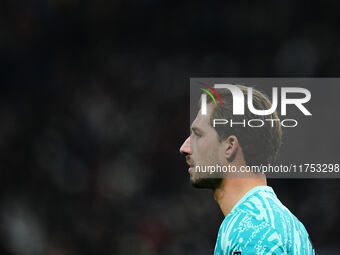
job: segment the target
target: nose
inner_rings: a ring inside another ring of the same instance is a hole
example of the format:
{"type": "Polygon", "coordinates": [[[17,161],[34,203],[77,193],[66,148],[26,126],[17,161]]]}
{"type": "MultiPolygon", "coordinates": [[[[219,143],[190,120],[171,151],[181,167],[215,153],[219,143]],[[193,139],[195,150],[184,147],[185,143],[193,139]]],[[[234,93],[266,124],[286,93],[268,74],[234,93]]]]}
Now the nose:
{"type": "Polygon", "coordinates": [[[180,148],[180,153],[187,155],[191,155],[190,137],[188,137],[184,142],[180,148]]]}

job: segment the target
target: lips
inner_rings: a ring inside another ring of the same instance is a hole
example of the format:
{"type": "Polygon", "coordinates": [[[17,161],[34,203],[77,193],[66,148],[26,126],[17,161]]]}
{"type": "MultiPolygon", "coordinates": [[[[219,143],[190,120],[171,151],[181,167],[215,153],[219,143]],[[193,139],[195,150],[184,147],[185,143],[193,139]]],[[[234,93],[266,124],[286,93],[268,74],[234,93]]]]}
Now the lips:
{"type": "Polygon", "coordinates": [[[188,173],[190,173],[190,174],[194,171],[195,165],[193,161],[191,159],[189,155],[187,155],[186,158],[186,162],[189,167],[188,169],[188,173]]]}
{"type": "Polygon", "coordinates": [[[195,165],[193,163],[189,162],[187,162],[188,166],[191,167],[195,167],[195,165]]]}
{"type": "Polygon", "coordinates": [[[189,162],[186,163],[189,165],[189,170],[192,169],[196,168],[195,167],[195,165],[193,163],[189,162]]]}
{"type": "Polygon", "coordinates": [[[190,158],[190,157],[187,156],[186,158],[186,162],[189,166],[190,168],[195,166],[195,165],[190,158]]]}

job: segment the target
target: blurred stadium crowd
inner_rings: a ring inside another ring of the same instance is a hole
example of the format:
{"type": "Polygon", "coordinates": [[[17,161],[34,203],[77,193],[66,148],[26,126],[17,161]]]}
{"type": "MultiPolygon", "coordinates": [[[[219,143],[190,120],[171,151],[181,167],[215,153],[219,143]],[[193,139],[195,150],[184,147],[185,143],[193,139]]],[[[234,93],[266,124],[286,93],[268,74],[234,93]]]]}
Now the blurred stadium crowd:
{"type": "MultiPolygon", "coordinates": [[[[340,58],[339,3],[335,1],[312,2],[298,1],[263,1],[250,3],[218,1],[214,2],[198,1],[191,2],[146,0],[132,1],[27,0],[21,2],[5,1],[0,4],[0,52],[1,82],[0,105],[0,156],[1,160],[0,197],[0,254],[37,255],[115,254],[119,255],[144,254],[212,254],[219,225],[223,218],[211,192],[191,189],[184,160],[178,152],[181,143],[189,133],[189,77],[226,77],[339,76],[340,58]]],[[[304,223],[321,254],[339,254],[339,182],[335,180],[269,180],[279,196],[304,223]]]]}

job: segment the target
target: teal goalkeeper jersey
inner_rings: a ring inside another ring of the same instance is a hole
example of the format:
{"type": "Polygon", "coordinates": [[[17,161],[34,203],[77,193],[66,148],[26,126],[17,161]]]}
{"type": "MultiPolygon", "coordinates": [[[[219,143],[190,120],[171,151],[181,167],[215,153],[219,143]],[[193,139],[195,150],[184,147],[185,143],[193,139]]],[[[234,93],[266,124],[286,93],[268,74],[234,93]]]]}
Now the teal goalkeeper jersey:
{"type": "Polygon", "coordinates": [[[218,234],[214,255],[276,255],[280,254],[291,255],[311,255],[315,254],[307,232],[303,225],[280,201],[275,194],[272,188],[268,186],[257,186],[246,193],[225,218],[220,227],[218,234]]]}

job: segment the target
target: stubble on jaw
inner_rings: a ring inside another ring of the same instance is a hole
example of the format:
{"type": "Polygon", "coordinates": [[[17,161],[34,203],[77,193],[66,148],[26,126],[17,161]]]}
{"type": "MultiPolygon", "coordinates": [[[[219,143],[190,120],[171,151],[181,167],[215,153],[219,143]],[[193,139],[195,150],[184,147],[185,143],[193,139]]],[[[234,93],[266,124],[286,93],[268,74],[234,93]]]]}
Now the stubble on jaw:
{"type": "Polygon", "coordinates": [[[210,189],[214,191],[214,190],[218,189],[221,185],[223,179],[221,178],[202,178],[195,180],[191,180],[191,183],[193,187],[203,189],[210,189]]]}

